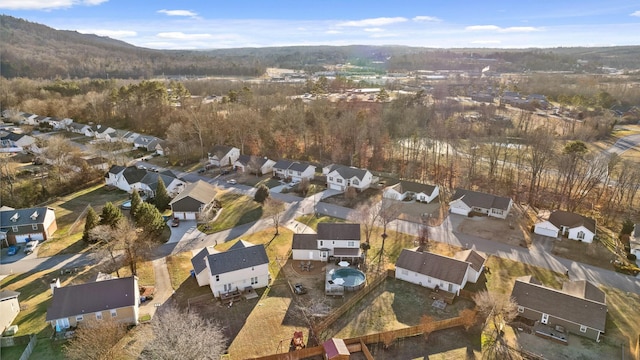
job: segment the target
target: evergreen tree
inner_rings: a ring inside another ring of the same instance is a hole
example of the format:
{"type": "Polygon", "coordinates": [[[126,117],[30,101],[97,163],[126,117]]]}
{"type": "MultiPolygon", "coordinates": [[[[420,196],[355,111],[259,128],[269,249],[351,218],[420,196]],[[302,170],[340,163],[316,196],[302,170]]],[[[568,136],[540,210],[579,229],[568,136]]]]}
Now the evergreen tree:
{"type": "Polygon", "coordinates": [[[138,209],[136,217],[136,226],[142,228],[145,233],[152,236],[158,236],[163,230],[166,225],[161,213],[160,213],[156,207],[149,203],[143,202],[138,209]]]}
{"type": "Polygon", "coordinates": [[[91,242],[92,240],[90,235],[90,231],[94,228],[99,225],[100,220],[97,214],[89,204],[85,220],[85,225],[82,239],[86,242],[91,242]]]}
{"type": "Polygon", "coordinates": [[[142,200],[140,195],[138,191],[134,189],[132,192],[130,213],[133,219],[137,218],[136,217],[136,213],[139,208],[139,207],[143,201],[142,200]]]}
{"type": "Polygon", "coordinates": [[[159,179],[156,191],[155,198],[155,206],[161,213],[165,211],[169,205],[171,198],[168,193],[164,182],[160,176],[159,179]]]}
{"type": "Polygon", "coordinates": [[[107,202],[103,208],[101,216],[100,225],[108,225],[114,228],[116,227],[118,223],[123,217],[123,215],[119,208],[118,208],[111,202],[107,202]]]}
{"type": "Polygon", "coordinates": [[[265,202],[265,201],[269,196],[269,188],[265,185],[263,184],[258,187],[256,192],[254,196],[254,200],[257,202],[261,203],[261,204],[265,202]]]}

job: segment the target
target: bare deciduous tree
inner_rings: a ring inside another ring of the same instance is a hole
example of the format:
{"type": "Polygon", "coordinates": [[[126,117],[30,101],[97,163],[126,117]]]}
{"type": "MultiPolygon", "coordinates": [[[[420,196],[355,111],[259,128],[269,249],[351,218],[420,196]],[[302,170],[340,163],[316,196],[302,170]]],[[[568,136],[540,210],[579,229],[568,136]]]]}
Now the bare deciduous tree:
{"type": "Polygon", "coordinates": [[[483,344],[483,357],[489,359],[520,359],[519,354],[507,342],[503,335],[503,328],[517,316],[517,305],[512,297],[500,294],[493,294],[486,291],[478,292],[474,297],[478,312],[487,318],[486,320],[483,332],[485,333],[483,344]]]}
{"type": "Polygon", "coordinates": [[[101,320],[92,319],[88,317],[81,322],[75,331],[74,337],[64,346],[64,354],[67,359],[76,360],[103,360],[120,358],[123,354],[121,349],[114,347],[127,333],[126,326],[108,317],[101,320]]]}

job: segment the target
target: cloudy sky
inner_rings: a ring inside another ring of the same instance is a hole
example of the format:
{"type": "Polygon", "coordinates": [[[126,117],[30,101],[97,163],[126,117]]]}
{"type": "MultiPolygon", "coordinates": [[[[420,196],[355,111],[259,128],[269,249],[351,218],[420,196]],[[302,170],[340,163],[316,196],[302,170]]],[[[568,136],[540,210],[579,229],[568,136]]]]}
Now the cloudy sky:
{"type": "Polygon", "coordinates": [[[586,0],[488,1],[466,0],[451,1],[403,0],[381,1],[339,0],[307,1],[255,0],[231,1],[184,0],[180,1],[144,0],[0,0],[0,13],[43,24],[60,30],[73,30],[119,39],[138,46],[160,49],[203,49],[300,45],[344,45],[359,44],[382,45],[403,45],[444,48],[477,47],[506,48],[577,46],[640,45],[640,0],[586,0]]]}

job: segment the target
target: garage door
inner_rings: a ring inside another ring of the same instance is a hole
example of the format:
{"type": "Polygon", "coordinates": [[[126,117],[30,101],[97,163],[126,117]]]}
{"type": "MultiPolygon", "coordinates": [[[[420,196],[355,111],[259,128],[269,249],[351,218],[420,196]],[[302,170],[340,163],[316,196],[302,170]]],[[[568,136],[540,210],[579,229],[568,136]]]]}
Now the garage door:
{"type": "Polygon", "coordinates": [[[451,214],[452,213],[457,214],[465,216],[468,216],[469,211],[465,209],[462,208],[452,207],[450,209],[451,214]]]}
{"type": "Polygon", "coordinates": [[[177,217],[182,220],[195,220],[196,218],[196,214],[192,212],[176,212],[175,211],[174,216],[177,217]]]}
{"type": "Polygon", "coordinates": [[[553,229],[546,228],[541,226],[535,226],[534,231],[534,233],[545,236],[552,237],[556,238],[558,234],[557,230],[553,229]]]}
{"type": "Polygon", "coordinates": [[[342,186],[337,184],[330,184],[330,189],[334,190],[343,191],[342,186]]]}
{"type": "Polygon", "coordinates": [[[36,240],[43,241],[44,237],[42,233],[34,233],[30,234],[16,235],[16,242],[19,243],[23,243],[27,242],[31,240],[36,240]]]}

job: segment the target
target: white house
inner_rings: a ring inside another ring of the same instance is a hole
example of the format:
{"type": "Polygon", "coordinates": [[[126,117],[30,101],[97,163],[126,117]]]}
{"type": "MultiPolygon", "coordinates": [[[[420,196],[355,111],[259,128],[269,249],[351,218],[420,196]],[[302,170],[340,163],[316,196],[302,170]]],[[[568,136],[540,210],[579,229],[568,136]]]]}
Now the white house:
{"type": "Polygon", "coordinates": [[[114,134],[117,130],[110,127],[98,124],[91,127],[92,132],[93,130],[93,135],[98,139],[106,139],[107,135],[110,134],[114,134]]]}
{"type": "Polygon", "coordinates": [[[292,246],[292,258],[295,260],[301,260],[328,261],[330,258],[355,260],[361,257],[360,241],[361,239],[360,224],[332,223],[319,223],[317,229],[317,234],[294,234],[292,246]]]}
{"type": "Polygon", "coordinates": [[[93,137],[94,135],[93,130],[92,132],[91,126],[84,124],[74,122],[70,124],[69,124],[67,128],[70,132],[81,134],[88,137],[93,137]]]}
{"type": "Polygon", "coordinates": [[[407,249],[403,249],[396,263],[395,277],[398,279],[429,288],[443,290],[458,295],[460,290],[464,287],[469,280],[470,274],[471,264],[468,262],[428,252],[420,252],[407,249]]]}
{"type": "Polygon", "coordinates": [[[215,250],[213,246],[209,246],[204,248],[192,257],[191,261],[193,268],[195,277],[197,282],[199,286],[209,285],[210,277],[209,271],[204,271],[207,270],[207,264],[205,260],[206,257],[213,254],[220,252],[215,250]]]}
{"type": "Polygon", "coordinates": [[[9,133],[1,137],[0,140],[4,141],[13,145],[20,148],[25,149],[29,148],[32,145],[36,143],[36,139],[34,137],[24,134],[9,132],[9,133]]]}
{"type": "Polygon", "coordinates": [[[413,199],[419,202],[431,203],[439,194],[439,187],[437,186],[418,183],[401,180],[401,181],[396,184],[386,187],[383,192],[383,197],[385,198],[397,200],[401,201],[407,199],[413,199]]]}
{"type": "Polygon", "coordinates": [[[273,172],[273,167],[276,162],[265,157],[254,156],[250,155],[240,155],[233,165],[237,169],[242,172],[251,173],[255,173],[261,175],[267,174],[273,172]]]}
{"type": "Polygon", "coordinates": [[[0,293],[0,332],[4,332],[7,327],[9,327],[20,311],[20,306],[19,302],[18,297],[21,293],[11,290],[3,289],[0,293]]]}
{"type": "Polygon", "coordinates": [[[348,187],[352,187],[359,191],[367,190],[376,179],[369,170],[339,165],[330,165],[330,166],[323,168],[323,174],[326,173],[327,181],[327,188],[340,191],[345,191],[348,187]]]}
{"type": "Polygon", "coordinates": [[[155,148],[159,141],[161,140],[157,138],[157,137],[145,135],[140,135],[134,138],[133,144],[135,148],[143,149],[147,151],[155,151],[155,148]]]}
{"type": "Polygon", "coordinates": [[[316,167],[309,164],[286,160],[278,160],[273,166],[273,175],[281,179],[288,179],[294,182],[299,182],[305,179],[310,181],[314,179],[315,175],[316,167]]]}
{"type": "Polygon", "coordinates": [[[464,250],[459,252],[454,255],[454,258],[461,261],[468,262],[470,266],[468,277],[468,282],[475,283],[477,282],[480,276],[484,271],[485,261],[486,263],[486,257],[474,250],[470,249],[468,250],[464,250]]]}
{"type": "Polygon", "coordinates": [[[216,187],[210,184],[200,180],[196,182],[186,185],[183,191],[178,194],[170,203],[173,215],[175,217],[186,220],[192,220],[201,219],[207,210],[211,209],[217,192],[216,187]]]}
{"type": "Polygon", "coordinates": [[[473,211],[497,218],[505,219],[508,215],[513,203],[512,199],[485,193],[477,192],[469,190],[457,189],[455,194],[453,195],[452,200],[449,204],[451,213],[467,216],[473,211]]]}
{"type": "Polygon", "coordinates": [[[534,233],[545,236],[557,238],[559,236],[567,236],[568,239],[577,240],[589,243],[592,242],[596,232],[596,223],[595,219],[590,218],[574,213],[558,210],[556,210],[550,215],[548,220],[542,221],[536,224],[534,228],[534,233]]]}
{"type": "Polygon", "coordinates": [[[109,170],[105,176],[105,181],[107,185],[113,186],[130,193],[135,189],[142,191],[152,198],[155,194],[160,177],[162,179],[169,194],[177,194],[183,190],[186,183],[178,178],[169,170],[158,173],[149,171],[132,166],[128,167],[113,165],[109,170]]]}
{"type": "Polygon", "coordinates": [[[234,147],[221,145],[216,145],[209,151],[208,156],[209,163],[216,166],[230,166],[234,164],[240,155],[240,150],[234,147]]]}
{"type": "Polygon", "coordinates": [[[238,291],[242,292],[265,287],[269,285],[270,281],[269,269],[268,268],[269,260],[263,245],[256,245],[240,240],[225,252],[212,253],[204,257],[205,264],[209,278],[209,285],[215,297],[221,297],[221,295],[234,291],[238,291]]]}

